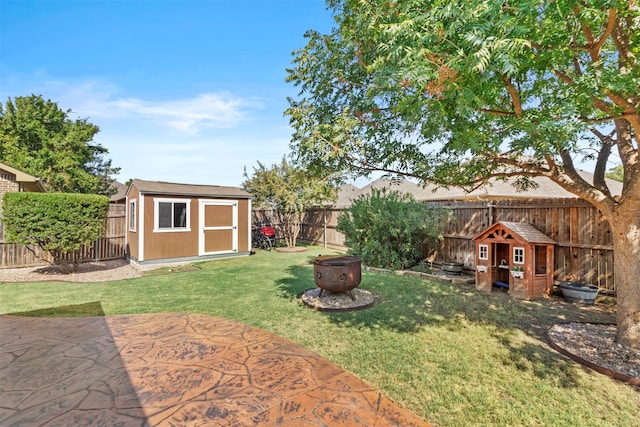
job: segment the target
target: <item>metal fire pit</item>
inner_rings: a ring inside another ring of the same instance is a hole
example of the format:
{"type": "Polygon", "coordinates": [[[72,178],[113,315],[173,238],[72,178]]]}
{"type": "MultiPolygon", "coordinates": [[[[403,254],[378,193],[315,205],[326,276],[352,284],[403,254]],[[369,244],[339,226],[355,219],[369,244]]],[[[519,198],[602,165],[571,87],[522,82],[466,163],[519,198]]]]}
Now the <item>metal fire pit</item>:
{"type": "Polygon", "coordinates": [[[320,297],[323,290],[335,293],[348,292],[352,300],[356,300],[355,299],[351,290],[357,287],[361,281],[361,259],[356,256],[319,256],[315,259],[314,266],[314,280],[316,285],[320,288],[320,297]]]}

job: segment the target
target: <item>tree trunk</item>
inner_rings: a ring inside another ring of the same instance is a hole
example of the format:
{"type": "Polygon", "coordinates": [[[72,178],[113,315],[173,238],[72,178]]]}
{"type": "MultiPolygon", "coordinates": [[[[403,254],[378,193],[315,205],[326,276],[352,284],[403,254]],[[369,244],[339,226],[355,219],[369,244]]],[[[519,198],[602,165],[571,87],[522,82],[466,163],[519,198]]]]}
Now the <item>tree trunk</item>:
{"type": "Polygon", "coordinates": [[[632,200],[625,200],[613,214],[609,221],[613,236],[615,285],[616,289],[616,309],[617,333],[616,342],[634,348],[639,348],[640,330],[640,202],[629,203],[632,200]]]}
{"type": "Polygon", "coordinates": [[[301,226],[301,214],[293,212],[288,212],[278,211],[276,212],[280,225],[281,223],[281,228],[287,247],[295,247],[300,230],[301,226]]]}

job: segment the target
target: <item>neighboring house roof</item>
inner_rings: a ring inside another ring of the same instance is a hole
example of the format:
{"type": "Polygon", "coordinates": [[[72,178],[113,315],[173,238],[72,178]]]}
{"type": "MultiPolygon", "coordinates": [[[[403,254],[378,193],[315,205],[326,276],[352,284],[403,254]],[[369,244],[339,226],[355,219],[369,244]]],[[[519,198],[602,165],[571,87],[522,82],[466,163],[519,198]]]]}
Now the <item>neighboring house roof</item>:
{"type": "MultiPolygon", "coordinates": [[[[579,196],[564,189],[557,184],[546,177],[537,176],[531,179],[538,186],[523,192],[518,192],[513,184],[517,178],[510,178],[504,181],[493,180],[490,184],[481,187],[471,192],[466,192],[460,188],[437,188],[431,184],[421,188],[419,194],[415,195],[416,199],[424,201],[429,200],[450,200],[503,199],[526,198],[524,199],[547,198],[575,198],[579,196]]],[[[606,183],[613,195],[620,195],[622,192],[622,183],[611,179],[605,179],[606,183]]],[[[580,170],[578,172],[583,179],[589,183],[593,183],[593,174],[580,170]]]]}
{"type": "Polygon", "coordinates": [[[484,237],[499,227],[507,228],[528,242],[535,244],[555,244],[555,241],[532,225],[527,223],[499,221],[475,237],[474,241],[484,237]]]}
{"type": "MultiPolygon", "coordinates": [[[[531,179],[536,183],[538,187],[519,193],[513,186],[514,178],[510,178],[505,181],[495,180],[489,184],[470,192],[458,187],[444,188],[439,188],[432,184],[420,185],[407,180],[392,180],[381,178],[358,190],[348,187],[346,191],[339,189],[337,206],[346,206],[350,204],[349,200],[353,200],[361,195],[370,193],[372,188],[381,188],[385,187],[394,190],[411,193],[417,201],[458,200],[497,199],[512,199],[519,198],[524,199],[547,198],[575,198],[579,196],[564,189],[546,177],[535,177],[531,179]]],[[[606,179],[607,184],[613,196],[622,194],[622,183],[611,179],[606,179]]],[[[593,182],[593,174],[579,170],[580,176],[587,182],[593,182]]]]}
{"type": "Polygon", "coordinates": [[[127,194],[134,185],[141,194],[176,195],[199,197],[224,197],[251,198],[251,194],[237,187],[231,187],[211,185],[201,185],[165,182],[159,181],[148,181],[135,179],[131,184],[127,194]]]}
{"type": "Polygon", "coordinates": [[[370,183],[361,189],[351,184],[347,184],[339,188],[335,205],[339,207],[350,206],[353,200],[357,199],[359,196],[372,193],[372,189],[377,189],[388,188],[394,191],[398,191],[402,193],[409,193],[415,196],[421,191],[421,186],[405,179],[394,179],[380,178],[370,183]]]}
{"type": "Polygon", "coordinates": [[[374,189],[378,189],[387,188],[405,193],[410,193],[415,194],[420,188],[420,186],[406,179],[398,179],[380,178],[362,188],[362,193],[367,193],[374,189]]]}
{"type": "Polygon", "coordinates": [[[15,176],[15,180],[20,186],[23,191],[34,192],[47,192],[44,183],[38,178],[20,170],[14,168],[4,163],[0,163],[0,170],[4,170],[10,174],[15,176]]]}
{"type": "Polygon", "coordinates": [[[122,202],[124,203],[128,189],[129,188],[125,185],[117,181],[113,181],[111,187],[109,187],[116,190],[116,192],[112,195],[110,197],[110,202],[115,203],[122,202]]]}
{"type": "Polygon", "coordinates": [[[336,206],[347,206],[351,205],[352,201],[357,198],[361,191],[359,188],[351,184],[346,184],[338,189],[337,198],[334,204],[336,206]]]}

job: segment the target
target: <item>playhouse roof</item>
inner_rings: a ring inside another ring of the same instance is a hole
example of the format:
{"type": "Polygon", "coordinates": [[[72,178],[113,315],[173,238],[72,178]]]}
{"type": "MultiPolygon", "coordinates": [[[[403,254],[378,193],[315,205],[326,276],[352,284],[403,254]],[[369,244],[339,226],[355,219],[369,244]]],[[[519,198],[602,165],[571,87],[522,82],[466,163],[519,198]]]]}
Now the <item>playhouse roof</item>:
{"type": "Polygon", "coordinates": [[[251,198],[251,194],[237,187],[232,187],[212,185],[202,185],[192,184],[174,183],[159,181],[148,181],[136,179],[132,181],[131,186],[135,186],[141,194],[150,194],[201,197],[224,197],[247,198],[251,198]]]}
{"type": "Polygon", "coordinates": [[[555,241],[532,225],[527,223],[499,221],[488,228],[473,239],[478,240],[483,238],[498,228],[505,228],[516,234],[529,243],[538,244],[555,244],[555,241]]]}

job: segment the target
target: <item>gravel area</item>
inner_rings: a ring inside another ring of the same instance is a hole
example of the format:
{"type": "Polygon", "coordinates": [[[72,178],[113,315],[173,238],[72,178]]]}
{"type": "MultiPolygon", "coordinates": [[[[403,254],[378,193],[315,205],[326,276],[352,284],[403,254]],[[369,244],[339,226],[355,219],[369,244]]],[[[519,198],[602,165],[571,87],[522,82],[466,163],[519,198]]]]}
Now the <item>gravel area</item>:
{"type": "Polygon", "coordinates": [[[357,310],[371,307],[374,303],[374,296],[370,291],[359,288],[351,289],[355,300],[352,300],[348,293],[332,293],[328,291],[323,291],[320,297],[320,288],[313,288],[304,292],[301,297],[304,304],[312,308],[322,311],[346,311],[357,310]]]}
{"type": "Polygon", "coordinates": [[[125,260],[114,260],[110,261],[90,262],[81,264],[78,268],[76,272],[68,273],[58,266],[44,266],[24,268],[0,269],[0,282],[27,282],[50,281],[83,282],[93,282],[110,281],[141,277],[141,273],[133,267],[125,260]]]}
{"type": "Polygon", "coordinates": [[[553,326],[548,333],[550,340],[564,351],[587,362],[625,376],[631,379],[630,383],[640,387],[640,349],[634,349],[623,346],[615,342],[616,326],[608,324],[584,323],[574,323],[558,324],[553,326]]]}

